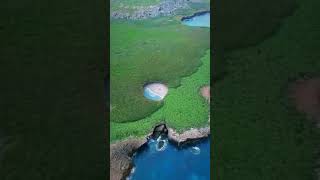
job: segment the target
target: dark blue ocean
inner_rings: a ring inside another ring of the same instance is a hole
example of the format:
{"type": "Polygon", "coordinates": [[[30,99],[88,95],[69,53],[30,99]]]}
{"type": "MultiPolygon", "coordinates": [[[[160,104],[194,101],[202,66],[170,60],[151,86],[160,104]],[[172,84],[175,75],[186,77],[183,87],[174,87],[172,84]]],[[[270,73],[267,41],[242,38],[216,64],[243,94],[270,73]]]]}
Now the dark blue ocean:
{"type": "Polygon", "coordinates": [[[179,148],[173,144],[172,144],[165,138],[161,141],[161,146],[158,146],[159,140],[149,140],[147,144],[140,149],[133,157],[135,166],[131,175],[126,179],[135,180],[210,180],[210,138],[205,139],[198,143],[189,146],[184,148],[179,148]]]}

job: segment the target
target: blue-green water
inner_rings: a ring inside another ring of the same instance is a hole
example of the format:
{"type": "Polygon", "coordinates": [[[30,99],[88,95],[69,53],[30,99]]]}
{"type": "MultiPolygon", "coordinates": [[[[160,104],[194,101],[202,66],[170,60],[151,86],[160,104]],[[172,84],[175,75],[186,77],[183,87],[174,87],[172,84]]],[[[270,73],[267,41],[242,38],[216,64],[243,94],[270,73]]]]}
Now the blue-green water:
{"type": "Polygon", "coordinates": [[[145,88],[144,91],[144,97],[146,97],[148,99],[155,101],[159,101],[163,99],[162,97],[158,95],[153,92],[152,91],[151,89],[147,88],[145,88]]]}
{"type": "Polygon", "coordinates": [[[179,148],[175,145],[171,143],[165,138],[158,140],[149,140],[147,144],[146,144],[134,155],[133,160],[135,166],[132,173],[127,179],[134,180],[210,180],[210,139],[208,138],[201,141],[197,143],[184,148],[179,148]],[[161,146],[158,146],[160,142],[161,146]]]}
{"type": "Polygon", "coordinates": [[[210,27],[210,14],[209,12],[207,13],[195,16],[191,18],[184,19],[182,22],[182,24],[189,26],[202,27],[210,27]]]}

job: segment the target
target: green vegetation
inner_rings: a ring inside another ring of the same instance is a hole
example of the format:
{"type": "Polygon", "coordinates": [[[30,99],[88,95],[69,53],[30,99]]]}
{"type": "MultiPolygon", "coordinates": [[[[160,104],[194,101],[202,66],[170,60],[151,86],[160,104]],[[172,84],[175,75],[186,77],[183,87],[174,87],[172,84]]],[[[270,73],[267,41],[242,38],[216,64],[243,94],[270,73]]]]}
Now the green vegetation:
{"type": "Polygon", "coordinates": [[[105,66],[103,62],[107,57],[105,53],[106,49],[107,26],[106,9],[106,1],[61,0],[63,1],[20,1],[19,3],[11,1],[0,1],[0,48],[1,63],[0,79],[1,83],[0,94],[0,180],[91,180],[106,179],[107,173],[106,163],[107,151],[105,138],[106,132],[106,126],[104,112],[103,80],[105,66]]]}
{"type": "Polygon", "coordinates": [[[198,2],[192,2],[188,4],[191,9],[192,9],[193,13],[198,11],[205,10],[210,10],[210,0],[202,0],[198,2]]]}
{"type": "MultiPolygon", "coordinates": [[[[165,0],[111,0],[110,5],[111,3],[111,12],[113,11],[117,11],[119,10],[127,13],[131,13],[142,8],[145,8],[149,6],[154,6],[159,4],[165,0]]],[[[193,12],[199,10],[204,9],[208,10],[210,6],[210,0],[195,0],[197,1],[192,1],[188,2],[190,9],[189,9],[186,11],[191,12],[190,10],[193,10],[193,12]]],[[[184,13],[182,12],[186,10],[187,9],[185,9],[182,11],[178,10],[178,12],[184,13]]]]}
{"type": "Polygon", "coordinates": [[[259,42],[272,35],[279,27],[283,18],[293,13],[293,12],[297,5],[294,0],[271,0],[267,1],[259,0],[244,0],[240,1],[214,1],[212,12],[213,22],[212,27],[214,27],[214,31],[213,36],[215,49],[219,49],[230,50],[230,49],[246,47],[249,45],[254,45],[259,42]]]}
{"type": "Polygon", "coordinates": [[[213,46],[215,53],[215,61],[212,62],[215,68],[213,72],[212,71],[214,81],[221,80],[228,72],[226,71],[227,65],[225,59],[224,61],[225,52],[230,50],[243,48],[254,45],[273,35],[279,28],[284,17],[291,15],[297,7],[297,4],[292,0],[271,0],[267,1],[259,0],[243,0],[241,1],[216,1],[214,2],[212,11],[213,21],[212,27],[214,28],[214,33],[212,33],[212,38],[214,39],[213,46]]]}
{"type": "Polygon", "coordinates": [[[148,82],[159,81],[166,84],[170,87],[176,87],[180,85],[180,79],[195,72],[200,63],[200,59],[209,47],[209,29],[205,28],[191,28],[183,25],[177,20],[169,18],[158,18],[158,19],[139,21],[115,21],[111,23],[111,56],[111,70],[110,74],[111,84],[111,122],[129,122],[145,118],[160,108],[164,104],[157,102],[149,101],[143,97],[143,85],[148,82]]]}
{"type": "Polygon", "coordinates": [[[130,136],[144,136],[151,132],[152,128],[158,123],[165,121],[170,127],[173,127],[179,131],[193,127],[200,127],[208,124],[209,105],[201,95],[200,96],[199,90],[201,86],[205,85],[209,85],[210,81],[210,55],[208,50],[202,59],[201,57],[202,63],[196,72],[188,77],[182,78],[180,87],[174,88],[170,88],[168,94],[164,100],[164,105],[158,111],[147,117],[140,120],[134,122],[120,123],[111,122],[111,131],[110,140],[113,141],[122,139],[126,138],[130,136]]]}
{"type": "MultiPolygon", "coordinates": [[[[312,180],[317,156],[320,134],[306,118],[305,115],[297,113],[287,96],[287,88],[290,79],[299,77],[300,73],[307,72],[314,73],[319,72],[320,66],[319,40],[320,36],[319,25],[320,11],[316,11],[320,6],[320,2],[316,0],[298,0],[299,7],[294,14],[284,20],[282,26],[277,25],[281,21],[281,17],[273,14],[278,12],[277,8],[290,1],[265,1],[266,5],[262,9],[269,13],[261,13],[260,7],[240,8],[236,5],[244,14],[239,13],[238,19],[227,23],[245,21],[252,24],[246,26],[242,24],[234,25],[236,33],[232,29],[228,32],[214,32],[215,37],[221,36],[219,42],[226,37],[225,44],[214,43],[217,48],[215,61],[224,61],[226,74],[221,81],[216,82],[213,86],[212,126],[214,137],[213,179],[234,180],[234,179],[259,180],[287,179],[294,180],[312,180]],[[232,47],[243,47],[233,51],[221,51],[232,47]],[[250,15],[250,10],[262,14],[254,16],[250,15]],[[270,38],[266,39],[266,35],[270,32],[274,32],[270,38]],[[241,41],[247,37],[253,39],[241,41]],[[244,48],[248,45],[255,45],[255,46],[244,48]],[[275,31],[276,25],[280,31],[275,31]],[[234,38],[237,34],[238,38],[234,38]]],[[[228,9],[220,9],[226,13],[231,12],[232,7],[228,9]]],[[[229,19],[219,15],[217,21],[229,19]]],[[[256,1],[248,1],[252,6],[256,1]]],[[[285,8],[278,11],[290,11],[285,8]]],[[[288,7],[292,7],[289,3],[288,7]]],[[[222,68],[218,66],[214,68],[222,68]]]]}

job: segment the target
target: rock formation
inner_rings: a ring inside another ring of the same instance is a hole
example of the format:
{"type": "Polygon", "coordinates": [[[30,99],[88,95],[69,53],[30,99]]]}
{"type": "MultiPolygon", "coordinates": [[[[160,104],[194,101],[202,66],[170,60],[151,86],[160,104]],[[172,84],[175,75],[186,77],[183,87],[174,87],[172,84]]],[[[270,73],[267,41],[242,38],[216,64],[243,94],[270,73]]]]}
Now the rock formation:
{"type": "Polygon", "coordinates": [[[135,152],[144,144],[148,141],[147,140],[143,138],[141,139],[130,139],[120,142],[112,144],[111,143],[110,150],[110,180],[121,180],[128,176],[133,166],[131,157],[132,157],[135,152]]]}
{"type": "Polygon", "coordinates": [[[208,137],[210,134],[210,127],[206,127],[202,128],[198,128],[200,129],[194,128],[189,129],[191,130],[184,131],[184,132],[180,134],[171,128],[168,129],[168,139],[173,142],[178,144],[180,146],[190,143],[193,143],[198,140],[204,138],[208,137]]]}
{"type": "Polygon", "coordinates": [[[138,8],[132,12],[129,13],[128,11],[124,9],[113,11],[111,13],[111,18],[118,19],[133,19],[131,20],[143,19],[161,16],[164,16],[173,15],[177,9],[185,9],[189,8],[189,5],[187,4],[188,0],[166,0],[159,3],[159,4],[148,6],[142,6],[138,8]]]}

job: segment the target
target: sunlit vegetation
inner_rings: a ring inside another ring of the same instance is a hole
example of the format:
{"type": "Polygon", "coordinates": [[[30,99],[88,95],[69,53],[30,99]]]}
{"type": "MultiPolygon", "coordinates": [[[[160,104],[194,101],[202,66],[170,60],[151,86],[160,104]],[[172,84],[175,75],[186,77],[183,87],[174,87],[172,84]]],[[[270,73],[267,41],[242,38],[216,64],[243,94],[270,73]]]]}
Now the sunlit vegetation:
{"type": "Polygon", "coordinates": [[[143,95],[143,88],[144,84],[155,81],[159,81],[167,85],[171,88],[179,86],[181,78],[189,75],[195,72],[201,63],[200,59],[204,55],[210,44],[208,28],[192,28],[182,25],[179,20],[168,21],[168,18],[160,18],[156,20],[149,20],[134,22],[130,21],[126,22],[120,21],[113,22],[111,25],[111,62],[110,74],[111,94],[111,122],[130,122],[145,118],[153,113],[161,107],[164,103],[147,100],[143,95]]]}
{"type": "Polygon", "coordinates": [[[207,101],[200,95],[199,88],[204,85],[209,85],[210,81],[210,55],[208,50],[203,58],[201,58],[201,65],[194,74],[187,77],[182,78],[180,87],[174,88],[170,88],[168,94],[164,100],[164,104],[161,108],[151,115],[145,118],[132,122],[121,123],[111,122],[111,132],[110,137],[111,141],[119,140],[124,139],[130,136],[141,137],[146,135],[151,132],[152,128],[158,123],[162,122],[166,122],[169,126],[174,128],[179,131],[185,130],[194,127],[200,127],[208,125],[209,105],[207,101]]]}

